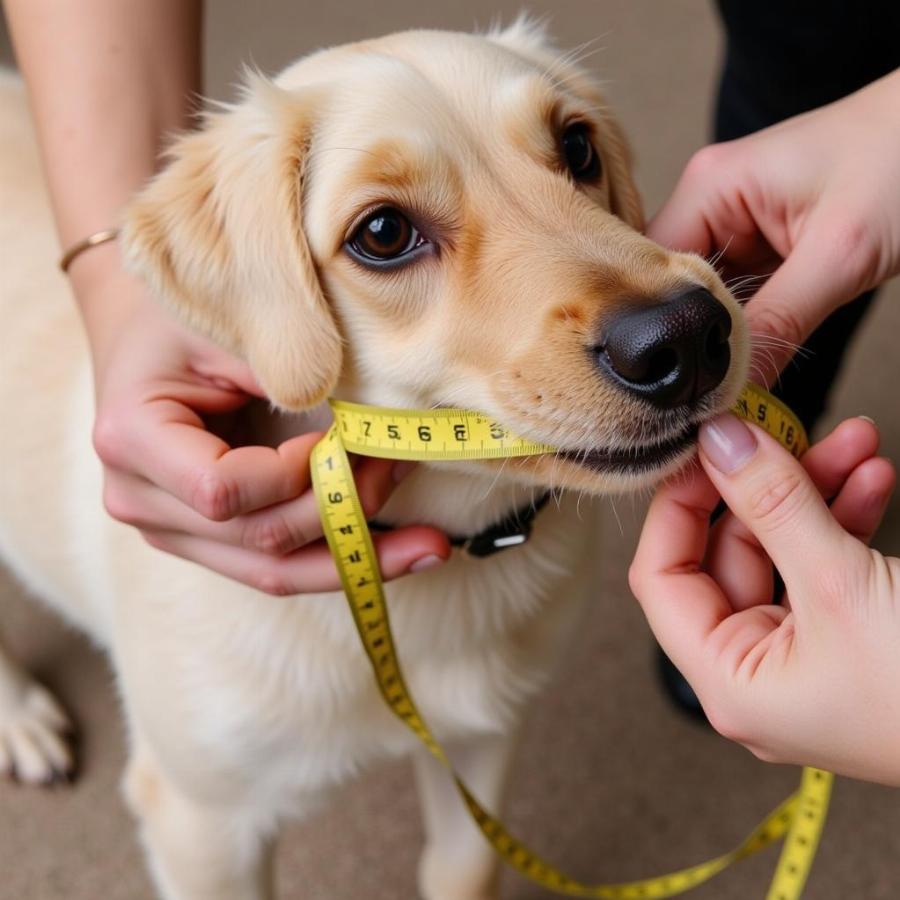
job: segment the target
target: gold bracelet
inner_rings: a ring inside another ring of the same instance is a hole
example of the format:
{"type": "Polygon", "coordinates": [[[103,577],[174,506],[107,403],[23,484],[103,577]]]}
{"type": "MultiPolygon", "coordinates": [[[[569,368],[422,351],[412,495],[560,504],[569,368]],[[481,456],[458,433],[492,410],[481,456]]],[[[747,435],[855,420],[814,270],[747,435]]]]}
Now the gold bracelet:
{"type": "Polygon", "coordinates": [[[67,273],[68,269],[75,258],[85,251],[93,247],[115,240],[119,234],[119,228],[109,228],[94,233],[79,241],[66,250],[60,259],[59,266],[63,273],[67,273]]]}

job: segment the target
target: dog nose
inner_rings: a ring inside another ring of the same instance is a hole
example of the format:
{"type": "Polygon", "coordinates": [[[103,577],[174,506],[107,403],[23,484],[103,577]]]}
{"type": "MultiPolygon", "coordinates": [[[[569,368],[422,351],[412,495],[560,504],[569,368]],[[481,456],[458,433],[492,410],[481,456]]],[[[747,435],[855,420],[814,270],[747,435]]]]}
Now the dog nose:
{"type": "Polygon", "coordinates": [[[728,370],[730,362],[729,336],[732,324],[730,314],[706,289],[694,287],[666,302],[621,311],[604,328],[602,345],[598,349],[600,366],[630,392],[662,408],[671,408],[695,402],[720,384],[728,370]]]}

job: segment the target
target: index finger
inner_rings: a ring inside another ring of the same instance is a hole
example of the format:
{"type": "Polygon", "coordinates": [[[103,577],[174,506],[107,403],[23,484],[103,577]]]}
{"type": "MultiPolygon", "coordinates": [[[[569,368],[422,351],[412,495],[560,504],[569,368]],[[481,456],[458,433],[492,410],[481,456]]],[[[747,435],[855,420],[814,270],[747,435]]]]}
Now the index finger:
{"type": "Polygon", "coordinates": [[[739,143],[733,142],[705,147],[695,153],[683,171],[671,195],[648,223],[646,233],[649,238],[671,249],[707,256],[718,250],[729,258],[750,265],[761,257],[765,241],[761,239],[761,230],[745,197],[745,186],[749,180],[745,169],[747,154],[739,148],[739,143]]]}
{"type": "Polygon", "coordinates": [[[698,569],[704,557],[709,533],[709,520],[720,499],[718,492],[698,464],[694,462],[686,469],[662,485],[657,491],[647,513],[632,568],[631,577],[639,580],[642,587],[644,578],[665,575],[690,573],[698,569]]]}
{"type": "Polygon", "coordinates": [[[321,437],[320,431],[295,437],[274,448],[262,446],[231,447],[221,438],[207,430],[201,418],[189,408],[173,400],[163,399],[146,404],[138,424],[127,439],[132,444],[129,461],[131,470],[158,486],[210,520],[222,521],[297,497],[310,487],[309,459],[312,449],[321,437]]]}
{"type": "Polygon", "coordinates": [[[680,669],[687,673],[692,669],[691,660],[698,660],[701,646],[718,625],[734,611],[716,582],[700,568],[706,549],[709,530],[709,517],[720,499],[717,491],[696,464],[686,474],[660,487],[650,506],[630,573],[630,585],[663,649],[680,669]]]}

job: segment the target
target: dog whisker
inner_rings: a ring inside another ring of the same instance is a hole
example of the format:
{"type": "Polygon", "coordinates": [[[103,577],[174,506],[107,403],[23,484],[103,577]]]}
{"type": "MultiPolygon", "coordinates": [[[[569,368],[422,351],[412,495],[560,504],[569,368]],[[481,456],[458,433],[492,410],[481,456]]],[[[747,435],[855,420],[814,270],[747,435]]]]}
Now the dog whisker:
{"type": "Polygon", "coordinates": [[[486,501],[498,483],[502,475],[503,471],[506,467],[509,461],[509,457],[503,459],[494,476],[481,498],[482,502],[486,501]]]}
{"type": "Polygon", "coordinates": [[[767,275],[748,275],[744,276],[736,276],[725,281],[724,284],[733,294],[747,287],[752,287],[755,289],[766,281],[771,276],[767,275]]]}
{"type": "Polygon", "coordinates": [[[611,510],[617,524],[620,536],[624,537],[625,531],[615,503],[615,498],[611,495],[608,497],[611,510]]]}
{"type": "Polygon", "coordinates": [[[796,352],[806,349],[801,345],[770,333],[751,330],[750,333],[754,345],[761,345],[766,344],[783,348],[789,349],[796,352]]]}
{"type": "Polygon", "coordinates": [[[723,247],[706,260],[711,266],[715,267],[724,256],[729,248],[735,235],[731,235],[723,247]]]}
{"type": "Polygon", "coordinates": [[[578,69],[588,59],[607,49],[605,45],[599,45],[599,41],[604,40],[607,35],[602,33],[570,51],[562,54],[555,59],[545,72],[551,75],[556,71],[567,69],[578,69]]]}

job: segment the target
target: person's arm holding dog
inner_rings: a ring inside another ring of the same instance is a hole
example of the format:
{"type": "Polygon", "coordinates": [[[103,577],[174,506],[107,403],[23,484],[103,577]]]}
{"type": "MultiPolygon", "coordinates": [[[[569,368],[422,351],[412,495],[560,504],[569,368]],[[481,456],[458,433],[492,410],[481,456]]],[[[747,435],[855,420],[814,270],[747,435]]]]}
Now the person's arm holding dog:
{"type": "MultiPolygon", "coordinates": [[[[900,785],[900,563],[866,547],[896,483],[892,464],[877,457],[878,431],[862,418],[846,422],[808,452],[802,466],[765,434],[728,414],[701,429],[701,468],[662,487],[652,503],[631,572],[631,585],[661,645],[694,687],[714,727],[767,760],[818,765],[844,774],[900,785]],[[787,585],[788,607],[771,605],[773,560],[787,585]],[[721,496],[732,510],[710,530],[709,517],[721,496]]],[[[781,264],[745,309],[755,330],[798,344],[835,308],[900,271],[900,71],[842,101],[747,138],[700,153],[648,231],[659,242],[705,253],[723,250],[726,265],[745,272],[781,264]]]]}
{"type": "MultiPolygon", "coordinates": [[[[151,544],[271,593],[293,593],[338,588],[339,581],[321,535],[317,508],[309,486],[309,455],[317,435],[302,435],[277,447],[232,447],[207,429],[203,417],[234,411],[262,393],[246,365],[169,318],[138,279],[123,269],[116,243],[107,243],[78,254],[67,271],[83,317],[93,357],[97,402],[95,444],[105,469],[105,503],[113,517],[136,526],[151,544]]],[[[7,0],[6,10],[35,119],[61,246],[66,249],[85,237],[115,224],[128,200],[154,172],[167,136],[189,126],[200,84],[201,3],[182,0],[90,0],[77,4],[45,0],[7,0]]],[[[385,579],[440,561],[450,553],[445,536],[430,528],[407,528],[375,537],[385,579]]],[[[404,469],[384,460],[364,460],[356,470],[360,492],[368,511],[374,512],[387,498],[404,469]]]]}

